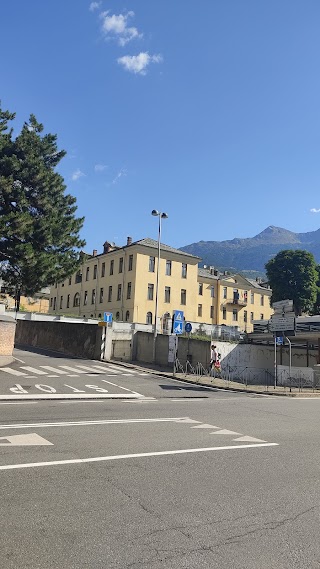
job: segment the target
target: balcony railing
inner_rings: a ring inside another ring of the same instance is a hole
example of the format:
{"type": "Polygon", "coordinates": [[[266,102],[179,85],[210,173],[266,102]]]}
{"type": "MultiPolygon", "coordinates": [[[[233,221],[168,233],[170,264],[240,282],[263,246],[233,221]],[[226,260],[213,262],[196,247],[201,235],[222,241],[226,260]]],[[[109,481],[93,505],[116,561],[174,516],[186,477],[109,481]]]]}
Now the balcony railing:
{"type": "Polygon", "coordinates": [[[223,304],[225,305],[228,304],[242,306],[247,306],[248,300],[244,298],[238,298],[232,297],[234,298],[228,298],[223,300],[223,304]]]}

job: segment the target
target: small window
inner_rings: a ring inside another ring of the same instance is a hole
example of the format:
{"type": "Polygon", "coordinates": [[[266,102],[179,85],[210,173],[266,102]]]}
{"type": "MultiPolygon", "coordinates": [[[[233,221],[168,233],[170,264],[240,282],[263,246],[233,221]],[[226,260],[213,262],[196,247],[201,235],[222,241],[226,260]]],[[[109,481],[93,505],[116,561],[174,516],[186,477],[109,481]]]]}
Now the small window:
{"type": "Polygon", "coordinates": [[[70,275],[69,280],[69,285],[73,284],[72,283],[72,278],[70,275]]]}
{"type": "Polygon", "coordinates": [[[260,305],[263,306],[264,306],[264,297],[265,296],[261,295],[260,300],[260,305]]]}
{"type": "Polygon", "coordinates": [[[94,289],[93,288],[92,293],[91,304],[95,304],[96,294],[96,290],[94,289]]]}
{"type": "Polygon", "coordinates": [[[65,286],[64,281],[61,286],[64,287],[65,286]]]}
{"type": "Polygon", "coordinates": [[[55,312],[56,308],[56,297],[54,297],[53,304],[53,309],[55,312]]]}
{"type": "Polygon", "coordinates": [[[83,304],[86,305],[87,305],[88,299],[88,291],[85,291],[84,294],[84,299],[83,304]]]}
{"type": "Polygon", "coordinates": [[[63,296],[61,296],[60,299],[60,309],[62,309],[63,305],[63,296]]]}
{"type": "Polygon", "coordinates": [[[119,273],[122,273],[123,271],[123,257],[120,257],[119,262],[119,273]]]}
{"type": "Polygon", "coordinates": [[[102,303],[103,303],[104,295],[104,289],[102,288],[100,288],[100,293],[99,302],[102,303]]]}
{"type": "Polygon", "coordinates": [[[202,317],[202,304],[198,304],[198,317],[202,317]]]}
{"type": "Polygon", "coordinates": [[[80,270],[78,270],[75,276],[75,284],[77,284],[82,282],[82,275],[80,270]]]}
{"type": "Polygon", "coordinates": [[[110,263],[110,275],[113,275],[114,273],[114,260],[111,260],[110,263]]]}
{"type": "Polygon", "coordinates": [[[67,297],[67,303],[66,307],[69,308],[70,306],[70,294],[68,294],[67,297]]]}
{"type": "Polygon", "coordinates": [[[166,303],[170,303],[171,292],[171,288],[169,287],[165,287],[165,297],[164,302],[166,303]]]}
{"type": "Polygon", "coordinates": [[[210,306],[210,318],[213,319],[214,317],[214,306],[210,306]]]}
{"type": "Polygon", "coordinates": [[[77,292],[74,296],[73,303],[73,307],[79,307],[80,305],[80,294],[78,293],[77,292]]]}
{"type": "Polygon", "coordinates": [[[117,312],[116,313],[116,321],[119,321],[120,317],[120,315],[119,311],[117,312]]]}
{"type": "Polygon", "coordinates": [[[131,282],[128,282],[127,287],[127,299],[131,299],[131,294],[132,286],[131,282]]]}
{"type": "Polygon", "coordinates": [[[199,283],[198,286],[198,293],[199,295],[203,295],[203,283],[199,283]]]}
{"type": "Polygon", "coordinates": [[[213,284],[211,287],[211,298],[214,298],[215,296],[215,290],[213,284]]]}
{"type": "Polygon", "coordinates": [[[130,256],[129,254],[128,270],[128,271],[132,271],[133,267],[133,255],[131,254],[130,256]]]}
{"type": "Polygon", "coordinates": [[[130,314],[128,310],[127,309],[125,317],[125,321],[128,322],[130,318],[130,314]]]}
{"type": "Polygon", "coordinates": [[[120,301],[121,299],[122,285],[120,284],[118,284],[117,295],[117,301],[120,301]]]}
{"type": "Polygon", "coordinates": [[[57,283],[56,281],[54,287],[57,288],[57,283]]]}
{"type": "Polygon", "coordinates": [[[148,300],[153,300],[154,290],[154,285],[149,283],[148,286],[148,297],[147,295],[148,300]]]}
{"type": "Polygon", "coordinates": [[[90,268],[88,266],[86,269],[86,281],[90,280],[89,279],[90,268]]]}
{"type": "Polygon", "coordinates": [[[146,324],[152,324],[152,314],[151,312],[147,312],[146,319],[146,324]]]}
{"type": "Polygon", "coordinates": [[[103,262],[101,268],[101,277],[104,277],[105,275],[105,262],[103,262]]]}
{"type": "Polygon", "coordinates": [[[108,291],[108,302],[111,302],[112,300],[112,286],[109,286],[108,291]]]}
{"type": "Polygon", "coordinates": [[[226,320],[227,318],[227,311],[225,307],[224,307],[222,311],[223,315],[223,320],[226,320]]]}
{"type": "Polygon", "coordinates": [[[186,289],[181,289],[181,305],[186,305],[186,289]]]}
{"type": "Polygon", "coordinates": [[[97,277],[97,266],[95,263],[94,268],[93,275],[93,279],[96,279],[97,277]]]}
{"type": "Polygon", "coordinates": [[[172,264],[171,260],[166,260],[166,274],[167,276],[171,276],[172,264]]]}
{"type": "Polygon", "coordinates": [[[248,299],[248,291],[245,290],[243,293],[243,298],[246,303],[247,303],[248,299]]]}
{"type": "Polygon", "coordinates": [[[182,264],[182,270],[181,274],[182,278],[187,278],[187,264],[183,263],[182,264]]]}
{"type": "Polygon", "coordinates": [[[264,320],[264,315],[262,312],[260,315],[260,319],[263,320],[264,320]]]}
{"type": "Polygon", "coordinates": [[[155,272],[155,257],[150,256],[149,259],[149,272],[155,272]]]}
{"type": "Polygon", "coordinates": [[[223,299],[227,299],[227,287],[223,287],[223,299]]]}
{"type": "Polygon", "coordinates": [[[250,314],[250,322],[252,323],[254,319],[254,314],[252,311],[250,314]]]}
{"type": "Polygon", "coordinates": [[[235,309],[233,309],[232,317],[233,321],[237,321],[238,319],[238,311],[235,309]]]}
{"type": "Polygon", "coordinates": [[[245,309],[244,314],[244,322],[247,323],[247,312],[245,309]]]}
{"type": "Polygon", "coordinates": [[[53,302],[53,298],[50,298],[50,307],[52,307],[53,302]]]}
{"type": "Polygon", "coordinates": [[[251,292],[251,304],[254,304],[254,294],[255,293],[251,292]]]}

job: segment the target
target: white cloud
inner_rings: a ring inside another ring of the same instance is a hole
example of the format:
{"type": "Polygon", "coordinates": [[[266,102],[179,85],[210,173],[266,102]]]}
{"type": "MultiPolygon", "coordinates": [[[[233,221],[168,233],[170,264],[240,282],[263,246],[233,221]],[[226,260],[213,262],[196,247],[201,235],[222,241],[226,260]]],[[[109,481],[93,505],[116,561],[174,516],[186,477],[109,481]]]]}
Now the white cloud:
{"type": "Polygon", "coordinates": [[[118,180],[122,177],[126,176],[126,171],[125,169],[121,169],[116,175],[112,181],[111,183],[113,184],[113,185],[117,183],[118,180]]]}
{"type": "Polygon", "coordinates": [[[117,62],[121,65],[128,71],[137,74],[145,75],[147,71],[147,68],[150,63],[159,63],[163,60],[161,54],[155,55],[149,55],[148,52],[142,52],[135,56],[126,55],[117,59],[117,62]]]}
{"type": "Polygon", "coordinates": [[[130,11],[124,14],[112,14],[111,16],[109,11],[105,11],[100,14],[100,18],[102,19],[102,30],[106,38],[114,39],[118,40],[119,45],[124,46],[130,41],[136,38],[140,38],[144,35],[139,32],[137,28],[128,26],[128,20],[134,16],[134,12],[130,11]]]}
{"type": "Polygon", "coordinates": [[[89,6],[89,10],[93,12],[93,11],[97,10],[100,6],[101,2],[98,2],[95,1],[91,2],[89,6]]]}
{"type": "Polygon", "coordinates": [[[320,211],[320,207],[319,209],[313,208],[312,209],[311,207],[310,212],[315,213],[319,213],[320,211]]]}
{"type": "Polygon", "coordinates": [[[77,169],[77,170],[73,172],[72,177],[71,177],[73,181],[76,181],[82,177],[86,175],[79,169],[77,169]]]}
{"type": "Polygon", "coordinates": [[[94,171],[97,172],[101,172],[108,168],[108,166],[104,164],[96,164],[94,167],[94,171]]]}

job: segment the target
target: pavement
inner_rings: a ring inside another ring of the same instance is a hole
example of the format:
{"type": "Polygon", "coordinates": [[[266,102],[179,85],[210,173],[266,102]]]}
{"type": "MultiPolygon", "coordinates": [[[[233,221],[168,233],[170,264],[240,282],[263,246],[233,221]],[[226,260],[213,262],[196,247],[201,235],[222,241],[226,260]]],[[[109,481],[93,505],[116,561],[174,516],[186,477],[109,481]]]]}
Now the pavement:
{"type": "Polygon", "coordinates": [[[320,399],[273,397],[261,394],[233,392],[213,387],[191,384],[158,374],[109,363],[103,364],[49,354],[17,351],[12,369],[28,375],[22,377],[1,371],[0,381],[9,392],[19,377],[21,387],[27,391],[23,399],[0,401],[0,475],[1,487],[0,566],[6,569],[231,569],[311,569],[320,567],[320,547],[318,532],[320,507],[319,460],[320,399]],[[102,398],[53,399],[43,400],[25,398],[42,393],[38,386],[50,386],[56,393],[43,392],[45,396],[64,395],[71,387],[102,398]],[[100,365],[106,373],[92,376],[95,372],[82,366],[100,365]],[[48,367],[71,372],[68,376],[51,371],[48,367]],[[46,371],[45,376],[25,367],[46,371]],[[108,393],[97,392],[102,386],[107,386],[108,393]],[[66,369],[66,365],[75,369],[77,373],[66,369]]]}

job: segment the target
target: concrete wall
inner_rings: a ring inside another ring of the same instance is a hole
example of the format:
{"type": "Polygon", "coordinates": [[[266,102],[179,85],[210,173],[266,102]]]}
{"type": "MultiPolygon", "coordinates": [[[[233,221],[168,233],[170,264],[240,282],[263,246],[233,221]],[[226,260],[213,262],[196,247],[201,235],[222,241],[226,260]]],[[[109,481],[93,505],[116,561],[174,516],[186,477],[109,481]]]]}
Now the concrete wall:
{"type": "Polygon", "coordinates": [[[25,345],[41,348],[45,348],[71,355],[83,357],[90,359],[100,359],[101,337],[102,329],[96,325],[55,322],[36,322],[19,320],[17,323],[15,343],[25,345]]]}

